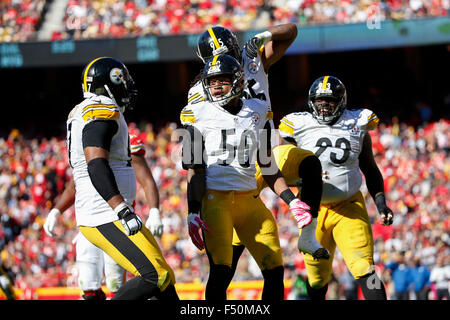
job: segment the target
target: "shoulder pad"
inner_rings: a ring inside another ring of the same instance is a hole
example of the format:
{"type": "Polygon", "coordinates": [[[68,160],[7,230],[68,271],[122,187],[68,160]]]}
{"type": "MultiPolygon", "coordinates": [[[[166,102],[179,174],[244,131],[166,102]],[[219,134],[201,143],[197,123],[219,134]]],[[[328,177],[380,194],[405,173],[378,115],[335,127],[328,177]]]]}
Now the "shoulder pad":
{"type": "Polygon", "coordinates": [[[87,122],[91,120],[100,119],[110,120],[113,119],[120,119],[120,111],[118,106],[114,104],[89,104],[81,110],[81,115],[84,121],[87,122]]]}
{"type": "Polygon", "coordinates": [[[292,136],[294,135],[294,130],[295,126],[292,117],[293,114],[292,113],[283,117],[280,121],[280,123],[278,129],[285,134],[292,136]]]}
{"type": "Polygon", "coordinates": [[[356,114],[354,115],[357,120],[357,126],[362,129],[368,131],[372,130],[376,128],[379,122],[379,119],[374,112],[368,109],[359,109],[354,111],[356,114]]]}
{"type": "Polygon", "coordinates": [[[205,100],[204,94],[203,92],[203,88],[200,81],[198,81],[195,85],[191,87],[188,93],[188,104],[194,104],[205,100]]]}
{"type": "Polygon", "coordinates": [[[182,125],[188,124],[192,124],[196,122],[196,119],[193,106],[189,105],[185,107],[184,107],[181,112],[180,115],[180,121],[182,125]]]}

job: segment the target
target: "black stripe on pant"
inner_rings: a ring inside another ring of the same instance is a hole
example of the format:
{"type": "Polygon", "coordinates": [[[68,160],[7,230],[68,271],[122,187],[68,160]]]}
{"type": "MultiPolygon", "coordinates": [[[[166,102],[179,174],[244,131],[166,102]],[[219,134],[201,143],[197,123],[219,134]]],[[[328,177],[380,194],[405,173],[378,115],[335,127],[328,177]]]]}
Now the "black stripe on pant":
{"type": "Polygon", "coordinates": [[[136,243],[112,223],[108,223],[103,225],[98,226],[97,228],[102,235],[125,257],[132,263],[142,277],[156,285],[158,284],[158,274],[155,268],[151,262],[146,256],[142,250],[138,247],[136,243]]]}

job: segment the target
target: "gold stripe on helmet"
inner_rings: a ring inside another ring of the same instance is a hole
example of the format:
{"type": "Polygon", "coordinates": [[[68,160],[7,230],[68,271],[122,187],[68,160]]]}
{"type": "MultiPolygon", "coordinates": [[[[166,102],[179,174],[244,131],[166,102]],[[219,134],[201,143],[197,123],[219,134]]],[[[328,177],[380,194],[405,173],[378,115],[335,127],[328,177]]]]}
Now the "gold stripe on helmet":
{"type": "Polygon", "coordinates": [[[84,88],[83,86],[84,92],[88,92],[87,87],[87,75],[90,68],[95,62],[105,57],[99,57],[90,62],[86,68],[83,77],[83,82],[84,88]]]}
{"type": "Polygon", "coordinates": [[[217,62],[219,55],[218,55],[214,56],[214,57],[211,64],[213,66],[215,66],[217,62]]]}
{"type": "Polygon", "coordinates": [[[326,89],[329,77],[330,76],[325,76],[323,80],[322,87],[322,89],[326,89]]]}
{"type": "Polygon", "coordinates": [[[208,31],[209,34],[213,40],[215,47],[215,49],[217,49],[221,47],[218,41],[216,36],[215,35],[213,30],[211,29],[213,28],[209,28],[208,31]]]}

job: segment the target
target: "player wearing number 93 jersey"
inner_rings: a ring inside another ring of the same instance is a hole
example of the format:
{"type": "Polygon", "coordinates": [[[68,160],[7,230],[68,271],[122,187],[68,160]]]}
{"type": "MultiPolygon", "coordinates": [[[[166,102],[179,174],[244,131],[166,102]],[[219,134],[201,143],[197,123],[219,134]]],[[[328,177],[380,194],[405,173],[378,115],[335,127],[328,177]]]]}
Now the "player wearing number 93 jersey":
{"type": "MultiPolygon", "coordinates": [[[[361,170],[365,176],[369,192],[376,202],[383,224],[392,224],[392,212],[385,204],[383,178],[374,160],[370,136],[368,132],[376,127],[379,120],[373,112],[367,109],[346,110],[347,96],[346,89],[340,80],[331,76],[322,76],[313,83],[309,92],[309,112],[298,112],[289,114],[282,119],[279,128],[280,135],[287,141],[315,153],[321,162],[323,173],[323,190],[316,231],[317,240],[333,255],[337,245],[351,273],[358,281],[366,299],[386,299],[383,285],[369,287],[375,282],[382,283],[374,272],[373,257],[373,243],[371,227],[363,196],[359,190],[362,182],[361,170]]],[[[308,254],[304,254],[308,278],[308,292],[311,298],[324,299],[332,269],[332,260],[315,260],[308,254]]]]}

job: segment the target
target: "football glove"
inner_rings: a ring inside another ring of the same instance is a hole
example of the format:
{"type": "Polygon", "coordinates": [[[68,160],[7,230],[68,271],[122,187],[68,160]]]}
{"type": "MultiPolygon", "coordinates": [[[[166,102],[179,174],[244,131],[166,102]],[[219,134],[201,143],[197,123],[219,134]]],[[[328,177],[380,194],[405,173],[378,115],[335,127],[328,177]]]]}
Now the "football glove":
{"type": "Polygon", "coordinates": [[[189,213],[188,216],[187,220],[188,224],[189,235],[194,245],[200,250],[204,249],[204,242],[199,232],[200,228],[208,232],[210,231],[208,227],[202,219],[195,213],[189,213]]]}
{"type": "Polygon", "coordinates": [[[392,211],[386,204],[385,195],[382,193],[376,196],[374,200],[376,206],[381,218],[381,223],[386,226],[390,225],[393,223],[393,219],[394,215],[392,211]]]}
{"type": "Polygon", "coordinates": [[[160,215],[160,210],[157,208],[151,208],[149,212],[149,215],[146,222],[145,226],[151,231],[154,236],[161,237],[162,235],[164,226],[163,226],[160,215]]]}
{"type": "Polygon", "coordinates": [[[44,224],[43,226],[44,230],[48,236],[53,237],[56,235],[53,233],[55,226],[56,226],[58,217],[61,213],[59,209],[55,208],[53,208],[48,214],[44,224]]]}
{"type": "Polygon", "coordinates": [[[124,202],[121,202],[114,210],[118,216],[125,230],[127,236],[133,235],[140,231],[142,227],[142,221],[138,215],[134,213],[133,208],[124,202]]]}
{"type": "Polygon", "coordinates": [[[249,59],[253,59],[257,56],[260,49],[262,45],[266,44],[268,42],[272,39],[272,33],[268,31],[267,31],[257,34],[252,38],[246,42],[244,46],[246,54],[249,59]]]}
{"type": "Polygon", "coordinates": [[[310,208],[307,204],[296,198],[289,203],[290,210],[297,222],[298,228],[301,229],[310,224],[312,220],[312,216],[310,212],[310,208]]]}

